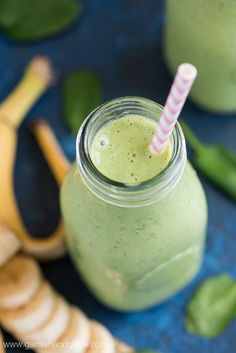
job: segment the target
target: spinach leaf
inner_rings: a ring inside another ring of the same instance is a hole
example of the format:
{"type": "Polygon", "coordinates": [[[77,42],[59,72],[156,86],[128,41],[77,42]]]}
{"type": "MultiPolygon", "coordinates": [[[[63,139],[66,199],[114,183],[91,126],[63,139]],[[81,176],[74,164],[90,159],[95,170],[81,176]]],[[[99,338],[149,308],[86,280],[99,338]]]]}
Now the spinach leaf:
{"type": "Polygon", "coordinates": [[[74,0],[30,0],[32,1],[24,0],[1,0],[0,11],[2,6],[3,11],[0,16],[0,25],[12,39],[19,41],[29,41],[38,40],[58,33],[65,29],[76,20],[80,12],[80,5],[74,0]]]}
{"type": "Polygon", "coordinates": [[[27,11],[29,4],[30,3],[24,0],[0,0],[0,26],[5,27],[3,28],[8,27],[15,24],[27,11]]]}
{"type": "Polygon", "coordinates": [[[182,122],[181,125],[183,129],[185,137],[187,141],[195,153],[195,154],[192,160],[194,166],[216,186],[229,196],[232,199],[236,201],[236,153],[227,149],[223,146],[219,145],[205,145],[200,142],[185,123],[182,122]]]}
{"type": "Polygon", "coordinates": [[[70,128],[73,133],[77,133],[83,121],[91,111],[95,108],[101,103],[102,95],[102,85],[99,77],[96,73],[86,70],[81,71],[77,71],[68,75],[64,81],[63,90],[63,94],[64,116],[66,124],[70,128]]]}
{"type": "Polygon", "coordinates": [[[209,337],[213,337],[218,335],[223,332],[230,323],[236,316],[236,282],[231,277],[225,274],[219,276],[210,278],[202,283],[196,291],[187,307],[186,314],[186,327],[187,331],[198,336],[209,337]]]}

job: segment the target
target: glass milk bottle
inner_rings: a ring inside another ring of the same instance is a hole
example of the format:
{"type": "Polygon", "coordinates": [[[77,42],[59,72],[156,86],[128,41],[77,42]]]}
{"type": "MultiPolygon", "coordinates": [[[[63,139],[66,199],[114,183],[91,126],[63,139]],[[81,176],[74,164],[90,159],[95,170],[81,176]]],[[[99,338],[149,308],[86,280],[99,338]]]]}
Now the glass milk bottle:
{"type": "MultiPolygon", "coordinates": [[[[135,184],[126,184],[112,180],[102,174],[92,162],[91,147],[96,134],[108,125],[128,117],[130,123],[140,116],[145,130],[145,124],[158,123],[162,110],[162,106],[146,99],[134,97],[115,99],[101,106],[91,113],[81,127],[77,140],[77,159],[65,179],[61,193],[61,202],[70,254],[75,265],[85,282],[97,298],[109,307],[124,311],[140,310],[161,302],[174,294],[190,282],[197,272],[201,263],[204,247],[207,218],[207,207],[203,190],[195,172],[187,160],[185,142],[181,127],[177,124],[171,139],[171,153],[168,165],[161,173],[148,180],[135,184]]],[[[127,132],[119,130],[120,138],[127,132]]]]}

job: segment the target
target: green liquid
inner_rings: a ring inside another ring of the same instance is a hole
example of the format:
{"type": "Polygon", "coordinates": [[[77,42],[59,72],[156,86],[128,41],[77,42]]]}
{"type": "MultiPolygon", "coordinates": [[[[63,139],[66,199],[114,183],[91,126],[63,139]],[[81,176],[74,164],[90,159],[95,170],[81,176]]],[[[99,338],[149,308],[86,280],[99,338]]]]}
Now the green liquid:
{"type": "Polygon", "coordinates": [[[139,183],[148,180],[161,173],[168,165],[171,155],[170,143],[161,155],[152,154],[149,150],[149,146],[157,126],[155,122],[138,115],[129,115],[127,116],[110,122],[97,133],[93,141],[91,151],[91,158],[95,166],[102,174],[110,179],[121,183],[130,184],[139,183]]]}

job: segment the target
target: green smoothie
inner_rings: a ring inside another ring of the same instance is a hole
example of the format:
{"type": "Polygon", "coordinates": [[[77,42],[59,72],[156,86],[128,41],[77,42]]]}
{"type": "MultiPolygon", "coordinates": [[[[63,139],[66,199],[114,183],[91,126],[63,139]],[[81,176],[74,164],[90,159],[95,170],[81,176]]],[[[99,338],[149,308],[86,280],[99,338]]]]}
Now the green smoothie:
{"type": "Polygon", "coordinates": [[[156,130],[156,123],[141,116],[130,115],[113,121],[109,123],[97,133],[93,141],[91,152],[91,157],[94,164],[99,171],[105,176],[115,181],[128,184],[139,183],[148,180],[161,173],[167,166],[171,156],[170,143],[161,155],[152,154],[149,150],[149,144],[156,130]]]}
{"type": "Polygon", "coordinates": [[[198,76],[191,92],[191,96],[193,100],[204,108],[218,112],[232,112],[236,111],[236,47],[234,44],[236,41],[236,0],[166,0],[166,21],[164,49],[166,61],[170,71],[174,74],[179,64],[186,62],[191,62],[198,68],[198,76]]]}
{"type": "Polygon", "coordinates": [[[77,162],[72,167],[64,181],[61,196],[62,209],[65,223],[67,240],[72,258],[83,279],[97,298],[110,307],[124,311],[132,311],[146,308],[169,298],[189,282],[197,272],[201,263],[204,245],[207,217],[206,200],[200,183],[195,172],[186,160],[186,151],[182,133],[179,126],[175,130],[170,143],[164,153],[159,156],[150,153],[148,147],[160,117],[162,107],[153,102],[139,98],[123,98],[111,102],[92,113],[80,130],[77,143],[77,162]]]}

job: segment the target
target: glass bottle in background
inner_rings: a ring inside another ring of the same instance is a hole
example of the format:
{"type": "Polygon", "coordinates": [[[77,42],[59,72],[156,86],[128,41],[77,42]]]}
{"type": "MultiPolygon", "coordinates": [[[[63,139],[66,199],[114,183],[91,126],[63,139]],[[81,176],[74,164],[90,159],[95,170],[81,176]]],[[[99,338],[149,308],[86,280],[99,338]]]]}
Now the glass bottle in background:
{"type": "Polygon", "coordinates": [[[190,62],[196,66],[198,70],[198,76],[191,92],[192,100],[205,109],[217,112],[236,112],[236,4],[236,0],[166,0],[166,22],[164,40],[164,53],[167,65],[173,75],[181,62],[190,62]]]}
{"type": "MultiPolygon", "coordinates": [[[[154,102],[142,98],[128,97],[109,102],[92,112],[80,129],[77,141],[77,161],[71,168],[63,184],[61,195],[61,201],[69,250],[75,265],[85,282],[97,298],[110,307],[124,311],[132,311],[146,308],[169,298],[189,282],[197,272],[201,263],[204,246],[207,218],[207,207],[203,190],[195,172],[187,161],[185,142],[180,126],[177,124],[171,140],[171,154],[168,166],[158,176],[135,185],[124,184],[108,179],[94,167],[91,156],[91,146],[96,135],[104,126],[120,119],[129,118],[132,125],[132,117],[143,116],[143,124],[157,123],[162,112],[162,107],[154,102]]],[[[118,134],[126,133],[119,130],[118,134]]],[[[125,136],[122,142],[126,144],[125,136]]]]}

